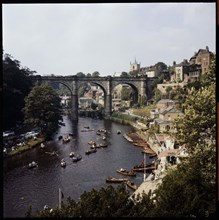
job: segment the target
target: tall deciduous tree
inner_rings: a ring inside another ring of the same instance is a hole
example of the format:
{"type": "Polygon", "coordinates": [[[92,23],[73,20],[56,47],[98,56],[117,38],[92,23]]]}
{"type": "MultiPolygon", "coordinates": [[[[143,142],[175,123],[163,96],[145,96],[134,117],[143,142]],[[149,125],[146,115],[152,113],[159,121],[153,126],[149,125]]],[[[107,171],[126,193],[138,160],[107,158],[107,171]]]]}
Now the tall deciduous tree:
{"type": "Polygon", "coordinates": [[[202,77],[201,83],[202,87],[198,89],[196,89],[193,87],[189,90],[183,107],[185,110],[185,114],[183,118],[177,120],[177,138],[180,143],[186,143],[192,151],[197,145],[202,146],[208,141],[216,139],[216,94],[215,90],[216,86],[216,78],[215,63],[214,59],[211,66],[207,74],[202,77]]]}
{"type": "Polygon", "coordinates": [[[7,54],[4,54],[3,63],[3,117],[3,129],[5,130],[10,128],[15,125],[18,121],[23,122],[24,116],[21,110],[24,106],[24,99],[28,94],[31,89],[32,85],[32,83],[28,76],[33,74],[36,71],[32,71],[25,67],[26,68],[21,67],[20,62],[20,61],[14,59],[11,55],[7,54]]]}
{"type": "Polygon", "coordinates": [[[33,88],[29,94],[25,99],[25,106],[23,110],[25,114],[25,123],[29,124],[33,126],[40,127],[43,129],[46,134],[51,135],[58,127],[58,120],[62,120],[61,111],[60,99],[56,92],[47,84],[40,84],[42,85],[38,86],[33,87],[33,88]]]}

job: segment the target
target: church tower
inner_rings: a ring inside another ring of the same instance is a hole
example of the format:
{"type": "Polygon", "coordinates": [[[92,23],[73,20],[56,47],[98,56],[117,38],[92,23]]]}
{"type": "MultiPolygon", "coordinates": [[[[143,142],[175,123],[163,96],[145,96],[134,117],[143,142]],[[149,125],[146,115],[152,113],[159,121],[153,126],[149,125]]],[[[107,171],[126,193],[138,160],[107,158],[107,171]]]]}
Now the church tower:
{"type": "Polygon", "coordinates": [[[130,62],[130,72],[135,71],[139,72],[140,68],[140,63],[137,63],[136,59],[135,57],[135,62],[133,63],[130,62]]]}

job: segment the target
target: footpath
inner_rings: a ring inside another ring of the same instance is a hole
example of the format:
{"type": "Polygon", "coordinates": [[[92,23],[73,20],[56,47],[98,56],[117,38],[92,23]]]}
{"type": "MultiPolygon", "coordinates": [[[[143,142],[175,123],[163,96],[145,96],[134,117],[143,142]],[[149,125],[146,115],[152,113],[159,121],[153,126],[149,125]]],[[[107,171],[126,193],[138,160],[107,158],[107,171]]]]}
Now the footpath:
{"type": "Polygon", "coordinates": [[[155,178],[153,174],[150,174],[146,179],[135,191],[131,196],[131,198],[132,196],[135,200],[139,194],[140,198],[141,198],[144,193],[147,194],[148,194],[150,190],[153,196],[153,193],[156,188],[157,189],[162,182],[162,180],[166,173],[160,170],[160,168],[156,170],[155,171],[155,178]]]}

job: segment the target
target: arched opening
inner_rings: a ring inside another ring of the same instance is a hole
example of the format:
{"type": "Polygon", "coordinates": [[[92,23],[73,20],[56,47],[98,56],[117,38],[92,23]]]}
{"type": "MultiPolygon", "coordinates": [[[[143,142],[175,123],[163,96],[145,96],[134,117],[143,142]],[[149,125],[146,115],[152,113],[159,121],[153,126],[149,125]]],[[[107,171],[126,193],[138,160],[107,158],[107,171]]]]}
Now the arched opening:
{"type": "Polygon", "coordinates": [[[121,111],[122,111],[125,109],[136,105],[137,106],[139,100],[138,99],[138,94],[139,96],[138,90],[135,86],[129,83],[117,83],[112,89],[112,110],[121,111]]]}
{"type": "Polygon", "coordinates": [[[105,96],[106,92],[104,88],[99,84],[95,82],[80,82],[78,86],[78,110],[79,116],[83,116],[95,118],[102,118],[105,112],[104,111],[106,103],[105,100],[105,96]]]}

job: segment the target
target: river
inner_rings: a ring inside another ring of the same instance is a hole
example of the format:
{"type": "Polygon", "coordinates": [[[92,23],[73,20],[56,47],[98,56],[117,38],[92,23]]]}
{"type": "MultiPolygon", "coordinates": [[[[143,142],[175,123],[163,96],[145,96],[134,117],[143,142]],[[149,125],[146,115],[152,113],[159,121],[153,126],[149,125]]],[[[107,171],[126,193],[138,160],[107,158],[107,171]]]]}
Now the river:
{"type": "MultiPolygon", "coordinates": [[[[32,214],[35,214],[36,210],[42,210],[45,204],[51,207],[58,206],[58,192],[60,187],[64,195],[64,203],[69,196],[77,201],[84,191],[90,191],[92,188],[99,189],[110,184],[104,181],[108,176],[119,177],[125,177],[115,171],[121,168],[129,170],[135,165],[139,164],[143,159],[142,149],[133,145],[124,138],[122,134],[133,130],[131,126],[123,125],[112,122],[108,120],[98,120],[90,118],[79,118],[78,123],[73,124],[67,116],[63,116],[63,122],[66,124],[60,128],[54,136],[52,141],[48,142],[44,150],[37,147],[14,157],[4,159],[3,182],[3,217],[24,217],[29,207],[32,206],[32,214]],[[102,142],[101,136],[97,135],[96,131],[103,128],[110,132],[107,137],[108,148],[98,148],[96,153],[86,155],[85,152],[91,146],[87,143],[92,139],[98,143],[102,142]],[[71,141],[65,144],[58,140],[58,136],[62,135],[64,136],[70,133],[74,133],[71,141]],[[68,155],[72,151],[82,155],[82,160],[74,163],[68,155]],[[27,165],[34,160],[40,165],[32,169],[28,169],[27,165]],[[60,166],[60,161],[63,157],[68,165],[64,168],[60,166]],[[82,132],[85,126],[88,126],[95,131],[82,132]],[[58,154],[54,156],[44,152],[52,152],[54,151],[58,154]],[[121,134],[117,134],[117,130],[122,130],[121,134]]],[[[143,173],[137,173],[137,177],[128,177],[138,186],[143,182],[143,173]]],[[[146,160],[149,164],[152,160],[147,156],[146,160]]]]}

